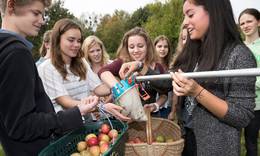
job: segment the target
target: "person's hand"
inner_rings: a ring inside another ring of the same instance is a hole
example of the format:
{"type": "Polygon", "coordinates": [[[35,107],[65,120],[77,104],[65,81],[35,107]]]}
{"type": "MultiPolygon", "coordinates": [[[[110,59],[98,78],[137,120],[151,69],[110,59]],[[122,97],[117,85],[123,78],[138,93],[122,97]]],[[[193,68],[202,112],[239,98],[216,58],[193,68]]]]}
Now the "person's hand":
{"type": "Polygon", "coordinates": [[[127,117],[120,113],[120,111],[124,110],[123,109],[122,107],[112,103],[107,103],[103,105],[104,108],[106,112],[110,113],[110,114],[118,119],[125,121],[128,121],[132,119],[128,117],[127,117]]]}
{"type": "Polygon", "coordinates": [[[123,63],[120,69],[119,74],[119,75],[121,79],[125,79],[125,78],[130,76],[132,74],[137,71],[141,62],[139,61],[133,61],[131,62],[123,63]]]}
{"type": "Polygon", "coordinates": [[[182,70],[179,69],[178,72],[173,73],[171,72],[172,79],[173,79],[172,83],[174,94],[176,94],[178,96],[191,96],[196,97],[196,96],[200,91],[202,87],[195,81],[193,79],[189,79],[181,75],[182,72],[183,74],[182,70]]]}
{"type": "Polygon", "coordinates": [[[78,107],[80,111],[81,115],[84,115],[92,111],[97,106],[99,99],[97,96],[91,96],[91,95],[87,97],[82,99],[80,105],[79,103],[78,107]]]}
{"type": "Polygon", "coordinates": [[[168,116],[169,121],[170,120],[174,120],[175,118],[175,112],[171,111],[168,116]]]}
{"type": "Polygon", "coordinates": [[[146,104],[144,105],[144,109],[147,109],[151,112],[155,111],[157,108],[156,109],[156,104],[154,103],[149,103],[151,104],[146,104]]]}

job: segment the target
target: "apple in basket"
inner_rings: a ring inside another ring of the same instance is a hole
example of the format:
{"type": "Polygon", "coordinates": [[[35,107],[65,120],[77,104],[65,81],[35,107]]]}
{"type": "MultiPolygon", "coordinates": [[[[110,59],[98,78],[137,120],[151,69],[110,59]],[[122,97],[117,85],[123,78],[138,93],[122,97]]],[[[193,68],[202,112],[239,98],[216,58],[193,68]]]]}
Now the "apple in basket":
{"type": "Polygon", "coordinates": [[[81,154],[79,153],[73,153],[69,156],[81,156],[81,154]]]}
{"type": "Polygon", "coordinates": [[[106,142],[100,145],[100,151],[102,154],[106,152],[109,148],[109,144],[110,143],[106,142]]]}
{"type": "Polygon", "coordinates": [[[87,147],[87,143],[84,141],[80,141],[77,145],[77,150],[80,152],[86,149],[87,147]]]}
{"type": "Polygon", "coordinates": [[[101,125],[100,132],[106,134],[108,134],[111,128],[110,127],[108,124],[105,123],[101,125]]]}
{"type": "Polygon", "coordinates": [[[97,136],[95,134],[91,133],[89,134],[87,134],[85,138],[86,143],[90,138],[94,137],[97,138],[97,136]]]}
{"type": "Polygon", "coordinates": [[[139,143],[143,143],[143,142],[139,137],[135,137],[137,138],[134,138],[133,142],[134,140],[134,143],[139,144],[139,143]]]}
{"type": "Polygon", "coordinates": [[[156,142],[162,142],[160,143],[165,142],[165,137],[161,135],[158,135],[156,138],[156,142]]]}
{"type": "Polygon", "coordinates": [[[112,139],[114,139],[118,137],[118,131],[115,129],[113,129],[109,131],[108,136],[112,139]]]}
{"type": "Polygon", "coordinates": [[[88,147],[89,146],[92,147],[90,146],[95,146],[99,144],[99,142],[97,138],[95,137],[93,137],[87,140],[88,147]]]}
{"type": "Polygon", "coordinates": [[[98,136],[98,140],[100,141],[104,141],[109,142],[110,141],[110,137],[106,134],[100,133],[98,136]]]}
{"type": "Polygon", "coordinates": [[[91,153],[91,156],[99,156],[100,154],[100,147],[98,146],[93,146],[89,148],[89,152],[91,153]]]}
{"type": "Polygon", "coordinates": [[[88,150],[84,150],[80,152],[80,156],[92,156],[90,152],[88,150]]]}

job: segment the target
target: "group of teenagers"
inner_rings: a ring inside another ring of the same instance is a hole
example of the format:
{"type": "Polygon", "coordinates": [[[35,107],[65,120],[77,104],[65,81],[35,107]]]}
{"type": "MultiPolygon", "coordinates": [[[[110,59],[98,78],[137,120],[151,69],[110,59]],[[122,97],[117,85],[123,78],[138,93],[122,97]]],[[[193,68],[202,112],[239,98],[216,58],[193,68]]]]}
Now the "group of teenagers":
{"type": "Polygon", "coordinates": [[[245,40],[243,41],[233,15],[232,8],[229,0],[183,0],[183,12],[184,18],[181,28],[178,46],[174,55],[172,53],[169,39],[165,36],[158,36],[153,42],[145,30],[140,27],[135,27],[124,34],[117,52],[116,60],[111,61],[101,40],[95,36],[89,36],[84,40],[80,26],[71,19],[61,19],[57,21],[51,31],[45,33],[41,50],[43,56],[36,64],[31,54],[32,44],[25,38],[37,36],[41,26],[44,25],[44,12],[51,4],[51,0],[0,0],[0,5],[2,20],[2,26],[0,32],[0,140],[6,155],[14,156],[19,155],[23,156],[36,155],[54,140],[68,132],[84,125],[93,117],[92,112],[98,107],[103,109],[120,120],[129,121],[130,118],[120,113],[124,108],[114,104],[110,90],[118,81],[116,77],[123,79],[134,73],[140,75],[153,75],[165,73],[170,73],[172,79],[167,81],[157,80],[141,82],[138,88],[150,97],[141,99],[144,107],[152,112],[152,116],[158,116],[173,119],[176,112],[185,142],[182,156],[240,156],[240,141],[242,128],[245,128],[245,137],[248,156],[257,156],[257,141],[260,124],[260,80],[256,77],[230,77],[193,79],[182,76],[182,72],[191,72],[255,68],[260,66],[260,39],[259,35],[260,15],[258,10],[250,8],[243,11],[237,19],[245,40]],[[170,107],[162,108],[168,102],[170,107]]]}

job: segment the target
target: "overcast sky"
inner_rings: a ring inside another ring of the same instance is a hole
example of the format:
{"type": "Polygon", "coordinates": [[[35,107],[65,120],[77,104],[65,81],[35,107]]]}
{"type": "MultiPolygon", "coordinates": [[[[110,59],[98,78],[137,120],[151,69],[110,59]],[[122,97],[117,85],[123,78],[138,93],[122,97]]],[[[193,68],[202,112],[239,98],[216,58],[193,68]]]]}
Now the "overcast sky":
{"type": "MultiPolygon", "coordinates": [[[[94,13],[103,15],[109,13],[107,14],[111,14],[113,13],[115,9],[127,11],[127,12],[131,13],[137,9],[144,6],[149,3],[152,3],[158,1],[166,1],[164,0],[63,0],[65,1],[64,6],[64,7],[69,9],[75,16],[79,17],[84,13],[90,14],[94,12],[94,13]]],[[[260,11],[260,1],[258,0],[230,0],[232,4],[233,9],[235,16],[235,18],[237,18],[240,12],[244,9],[250,7],[256,8],[260,11]]]]}

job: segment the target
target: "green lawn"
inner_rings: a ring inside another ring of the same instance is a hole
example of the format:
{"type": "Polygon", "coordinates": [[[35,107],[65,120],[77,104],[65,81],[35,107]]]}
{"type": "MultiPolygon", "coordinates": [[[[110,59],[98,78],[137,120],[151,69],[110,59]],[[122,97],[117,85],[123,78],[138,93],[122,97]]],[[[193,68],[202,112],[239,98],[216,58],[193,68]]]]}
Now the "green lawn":
{"type": "MultiPolygon", "coordinates": [[[[242,134],[241,143],[241,156],[245,156],[246,151],[245,150],[244,141],[244,137],[242,134]]],[[[0,156],[4,156],[4,153],[2,148],[0,145],[0,156]]],[[[259,132],[258,143],[258,148],[260,151],[260,134],[259,132]]]]}

